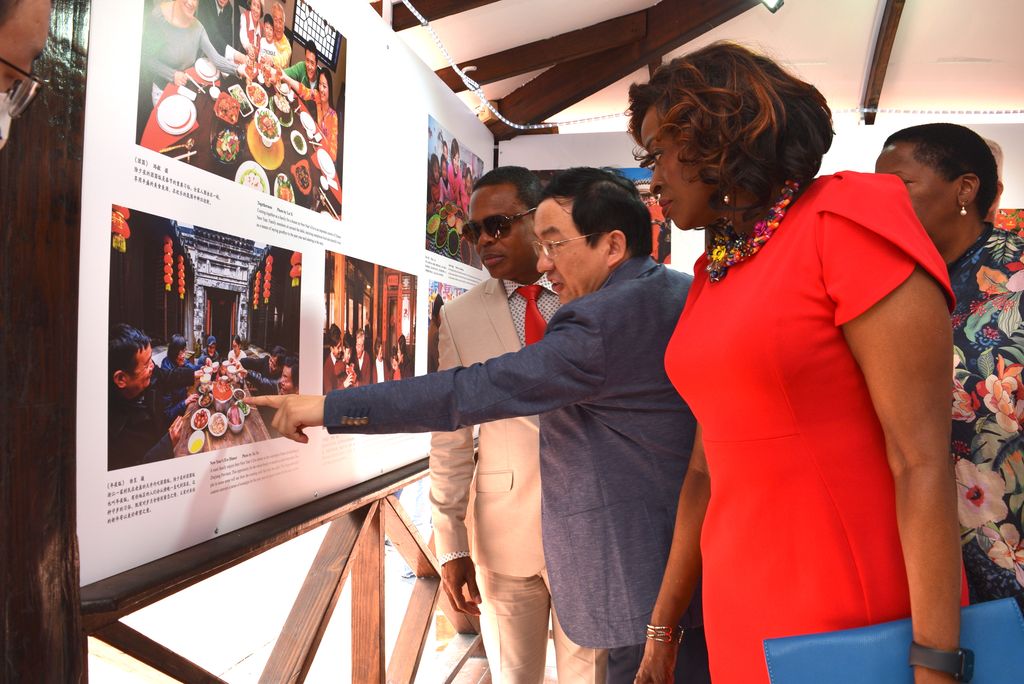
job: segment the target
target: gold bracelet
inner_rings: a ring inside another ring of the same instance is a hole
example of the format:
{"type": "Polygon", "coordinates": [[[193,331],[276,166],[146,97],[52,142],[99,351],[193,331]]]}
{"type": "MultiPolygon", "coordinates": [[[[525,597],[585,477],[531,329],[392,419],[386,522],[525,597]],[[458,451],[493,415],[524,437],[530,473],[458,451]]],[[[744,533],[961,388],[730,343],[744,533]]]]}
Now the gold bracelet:
{"type": "Polygon", "coordinates": [[[648,624],[646,628],[646,639],[666,643],[681,643],[682,638],[685,631],[682,627],[660,626],[648,624]]]}

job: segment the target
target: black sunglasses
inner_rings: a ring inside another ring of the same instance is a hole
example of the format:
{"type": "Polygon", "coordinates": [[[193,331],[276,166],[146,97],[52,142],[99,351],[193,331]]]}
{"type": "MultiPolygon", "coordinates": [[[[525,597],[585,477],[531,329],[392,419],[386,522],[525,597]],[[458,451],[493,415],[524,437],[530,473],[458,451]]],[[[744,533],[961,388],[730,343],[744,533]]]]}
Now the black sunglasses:
{"type": "Polygon", "coordinates": [[[475,244],[484,233],[496,240],[507,233],[515,221],[535,211],[535,207],[511,216],[503,215],[494,215],[486,217],[479,222],[470,221],[463,225],[463,233],[475,244]]]}

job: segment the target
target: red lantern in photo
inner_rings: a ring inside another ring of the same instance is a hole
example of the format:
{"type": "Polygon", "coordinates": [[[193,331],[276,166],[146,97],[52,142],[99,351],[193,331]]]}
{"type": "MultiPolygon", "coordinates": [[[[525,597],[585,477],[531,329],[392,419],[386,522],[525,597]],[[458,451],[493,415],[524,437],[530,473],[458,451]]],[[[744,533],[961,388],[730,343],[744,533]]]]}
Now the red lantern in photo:
{"type": "Polygon", "coordinates": [[[171,286],[173,281],[172,276],[172,262],[173,244],[172,240],[169,236],[165,236],[163,240],[163,268],[164,276],[163,281],[167,292],[171,291],[171,286]]]}
{"type": "Polygon", "coordinates": [[[261,280],[261,273],[257,271],[254,278],[253,287],[253,308],[256,309],[258,308],[258,304],[261,280]]]}
{"type": "Polygon", "coordinates": [[[184,299],[185,285],[185,272],[184,259],[183,255],[178,255],[177,260],[177,281],[179,298],[183,300],[184,299]]]}
{"type": "Polygon", "coordinates": [[[273,255],[268,255],[266,260],[265,273],[263,284],[263,299],[265,304],[268,303],[271,291],[271,285],[273,265],[273,255]]]}
{"type": "Polygon", "coordinates": [[[292,287],[296,287],[300,285],[302,255],[298,252],[293,252],[290,259],[292,267],[290,271],[291,285],[292,287]]]}
{"type": "Polygon", "coordinates": [[[124,207],[117,205],[112,205],[111,223],[112,241],[112,249],[124,253],[126,252],[126,242],[130,238],[131,232],[127,222],[130,215],[130,210],[124,207]]]}

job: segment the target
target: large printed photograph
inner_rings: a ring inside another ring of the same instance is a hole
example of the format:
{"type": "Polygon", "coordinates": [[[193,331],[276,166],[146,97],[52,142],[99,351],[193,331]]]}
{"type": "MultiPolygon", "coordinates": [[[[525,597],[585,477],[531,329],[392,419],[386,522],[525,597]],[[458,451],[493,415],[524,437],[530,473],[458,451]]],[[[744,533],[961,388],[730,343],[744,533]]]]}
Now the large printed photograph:
{"type": "Polygon", "coordinates": [[[246,403],[253,394],[297,394],[299,379],[299,331],[302,254],[116,205],[111,210],[109,332],[107,368],[108,414],[108,471],[268,440],[280,436],[271,426],[271,412],[265,414],[246,403]]]}
{"type": "Polygon", "coordinates": [[[427,154],[428,170],[426,219],[426,250],[463,263],[478,269],[483,267],[473,244],[462,235],[462,227],[469,219],[469,201],[475,180],[483,174],[483,162],[477,155],[460,143],[458,139],[431,117],[428,117],[428,150],[427,154]]]}
{"type": "Polygon", "coordinates": [[[328,251],[325,255],[323,372],[323,393],[415,376],[417,277],[401,271],[328,251]]]}
{"type": "Polygon", "coordinates": [[[439,343],[440,321],[443,307],[446,303],[468,291],[468,289],[445,283],[431,280],[428,284],[428,302],[429,318],[427,342],[427,373],[433,373],[439,369],[439,343]]]}
{"type": "Polygon", "coordinates": [[[236,3],[232,0],[145,0],[136,139],[138,145],[253,189],[340,220],[342,209],[342,176],[346,38],[302,0],[251,0],[236,3]]]}

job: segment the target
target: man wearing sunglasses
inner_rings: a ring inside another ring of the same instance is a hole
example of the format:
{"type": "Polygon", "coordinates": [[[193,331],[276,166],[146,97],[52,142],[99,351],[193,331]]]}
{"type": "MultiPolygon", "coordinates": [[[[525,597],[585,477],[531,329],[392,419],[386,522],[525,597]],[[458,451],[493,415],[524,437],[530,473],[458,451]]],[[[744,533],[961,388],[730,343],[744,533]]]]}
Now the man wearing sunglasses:
{"type": "Polygon", "coordinates": [[[543,544],[552,597],[562,628],[571,640],[584,646],[608,649],[608,682],[633,682],[647,637],[680,642],[676,672],[677,682],[709,682],[700,606],[691,606],[680,625],[648,625],[669,552],[679,493],[694,439],[695,419],[664,374],[663,353],[678,321],[692,279],[651,260],[651,218],[633,184],[607,170],[583,168],[561,172],[550,181],[536,212],[534,229],[539,270],[548,273],[563,304],[540,342],[480,364],[444,371],[397,383],[313,397],[262,400],[262,404],[280,407],[273,423],[283,435],[306,442],[302,427],[323,424],[333,433],[387,433],[453,429],[497,419],[539,413],[543,544]]]}
{"type": "MultiPolygon", "coordinates": [[[[430,455],[430,494],[444,589],[457,611],[479,615],[486,653],[494,681],[535,684],[544,680],[550,618],[559,682],[593,684],[605,682],[605,652],[581,647],[566,637],[552,611],[541,537],[541,494],[538,417],[524,416],[480,425],[478,456],[474,464],[473,426],[433,434],[430,455]],[[466,523],[468,501],[472,500],[472,545],[466,523]]],[[[480,363],[538,341],[560,302],[547,279],[537,271],[533,248],[534,211],[543,190],[539,179],[525,168],[511,166],[494,169],[479,179],[469,201],[470,220],[462,234],[471,240],[491,278],[445,305],[440,313],[439,366],[441,370],[480,363]]]]}
{"type": "Polygon", "coordinates": [[[48,34],[51,5],[49,0],[0,0],[0,150],[4,147],[9,137],[11,121],[24,112],[44,82],[32,73],[34,63],[44,48],[48,34]]]}

